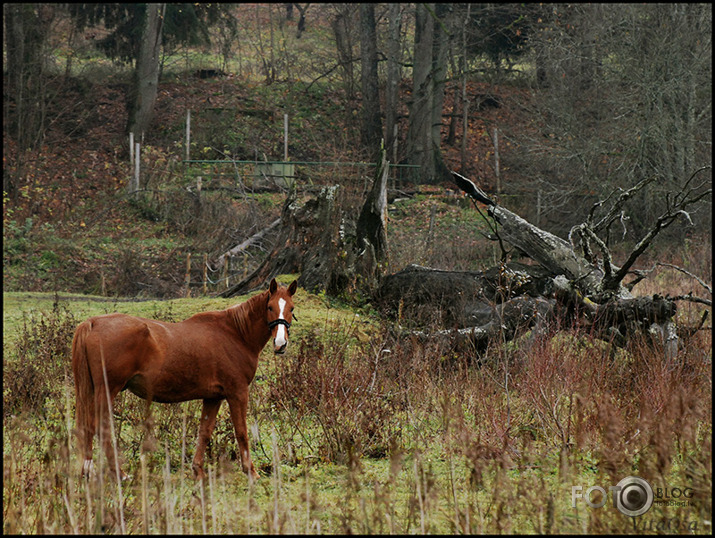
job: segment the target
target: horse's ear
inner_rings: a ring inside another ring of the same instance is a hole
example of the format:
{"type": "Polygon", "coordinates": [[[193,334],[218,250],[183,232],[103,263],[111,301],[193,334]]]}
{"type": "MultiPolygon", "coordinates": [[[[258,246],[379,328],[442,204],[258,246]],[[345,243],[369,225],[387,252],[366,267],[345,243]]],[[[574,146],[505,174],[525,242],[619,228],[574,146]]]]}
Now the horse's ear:
{"type": "Polygon", "coordinates": [[[293,296],[295,293],[297,289],[297,280],[294,280],[290,285],[288,289],[288,291],[289,295],[293,296]]]}
{"type": "Polygon", "coordinates": [[[269,289],[270,294],[274,294],[276,292],[278,285],[274,277],[270,282],[269,289]]]}

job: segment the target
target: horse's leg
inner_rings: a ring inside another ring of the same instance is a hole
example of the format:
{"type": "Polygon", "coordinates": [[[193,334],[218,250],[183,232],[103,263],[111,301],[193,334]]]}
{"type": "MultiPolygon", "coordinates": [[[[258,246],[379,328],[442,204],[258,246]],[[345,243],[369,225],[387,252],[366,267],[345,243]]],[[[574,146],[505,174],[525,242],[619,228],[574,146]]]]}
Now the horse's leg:
{"type": "Polygon", "coordinates": [[[196,479],[202,479],[206,477],[203,470],[204,453],[215,426],[216,418],[222,399],[204,399],[201,415],[199,433],[196,451],[193,461],[192,468],[196,479]]]}
{"type": "Polygon", "coordinates": [[[109,403],[107,400],[108,397],[107,390],[104,386],[99,386],[95,393],[95,407],[97,411],[96,415],[98,422],[97,427],[104,450],[111,475],[116,478],[118,469],[118,476],[120,480],[124,480],[129,477],[120,469],[111,434],[110,421],[110,406],[112,405],[118,391],[114,390],[109,392],[109,403]]]}
{"type": "Polygon", "coordinates": [[[82,472],[82,476],[89,477],[93,467],[93,440],[96,428],[96,419],[94,398],[91,394],[86,401],[81,401],[79,397],[77,400],[77,424],[80,452],[83,459],[82,472]]]}
{"type": "Polygon", "coordinates": [[[256,471],[254,467],[250,456],[246,418],[248,399],[248,387],[238,391],[238,395],[227,399],[229,404],[231,417],[234,427],[238,449],[241,459],[243,471],[249,475],[249,478],[258,479],[259,475],[256,471]]]}

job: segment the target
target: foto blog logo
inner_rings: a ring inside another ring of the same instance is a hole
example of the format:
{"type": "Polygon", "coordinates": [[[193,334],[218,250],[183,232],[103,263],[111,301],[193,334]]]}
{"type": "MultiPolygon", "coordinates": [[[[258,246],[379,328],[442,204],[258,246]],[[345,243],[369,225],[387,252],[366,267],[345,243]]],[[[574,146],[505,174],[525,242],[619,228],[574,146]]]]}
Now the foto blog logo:
{"type": "MultiPolygon", "coordinates": [[[[608,487],[613,499],[613,506],[626,516],[635,517],[645,514],[652,506],[654,499],[653,489],[647,481],[639,477],[629,476],[620,481],[617,485],[608,487]]],[[[572,508],[576,507],[578,499],[582,499],[590,508],[601,508],[607,503],[607,492],[602,486],[592,486],[584,491],[582,486],[572,486],[572,508]],[[594,495],[594,491],[600,493],[600,498],[594,495]],[[594,496],[598,499],[595,503],[594,496]]]]}

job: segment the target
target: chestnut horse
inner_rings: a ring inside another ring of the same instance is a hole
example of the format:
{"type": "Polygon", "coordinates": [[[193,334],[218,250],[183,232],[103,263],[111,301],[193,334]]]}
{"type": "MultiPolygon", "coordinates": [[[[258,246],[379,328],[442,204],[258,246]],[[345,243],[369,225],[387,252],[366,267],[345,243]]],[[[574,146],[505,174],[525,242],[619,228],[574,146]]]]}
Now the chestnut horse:
{"type": "MultiPolygon", "coordinates": [[[[76,395],[77,425],[80,449],[84,458],[82,473],[88,474],[92,467],[93,438],[98,427],[111,470],[119,469],[109,433],[109,414],[114,397],[125,388],[149,402],[171,403],[202,398],[203,404],[197,447],[192,466],[196,478],[204,478],[203,464],[204,452],[215,425],[217,414],[223,399],[228,401],[243,470],[252,480],[259,477],[250,458],[246,420],[249,386],[256,372],[258,356],[272,336],[275,353],[282,353],[286,348],[289,328],[293,319],[293,296],[298,285],[295,280],[287,288],[279,286],[273,278],[268,289],[243,303],[223,310],[199,313],[179,323],[169,323],[117,313],[92,317],[80,324],[75,333],[72,346],[72,358],[76,395]]],[[[119,470],[119,478],[127,477],[119,470]]]]}

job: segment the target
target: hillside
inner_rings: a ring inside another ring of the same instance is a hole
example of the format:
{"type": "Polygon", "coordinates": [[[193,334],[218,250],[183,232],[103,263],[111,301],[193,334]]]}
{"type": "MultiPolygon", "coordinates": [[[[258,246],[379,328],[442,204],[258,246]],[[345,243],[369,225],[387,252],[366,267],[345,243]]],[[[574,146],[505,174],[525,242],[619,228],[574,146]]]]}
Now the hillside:
{"type": "MultiPolygon", "coordinates": [[[[66,291],[120,295],[178,296],[184,281],[186,253],[213,258],[251,235],[276,217],[285,196],[281,191],[263,192],[246,183],[247,195],[216,191],[208,207],[194,213],[185,186],[201,174],[207,188],[206,173],[224,188],[239,188],[230,168],[214,166],[202,172],[183,164],[186,109],[192,109],[192,159],[254,159],[283,160],[283,112],[290,102],[290,160],[333,163],[362,162],[353,112],[340,109],[341,91],[316,84],[309,88],[289,83],[249,84],[230,76],[203,80],[191,73],[161,81],[154,125],[143,150],[143,186],[148,192],[137,201],[129,200],[125,193],[130,171],[127,139],[123,136],[126,114],[122,82],[91,83],[81,80],[61,81],[62,106],[88,111],[78,117],[69,116],[52,125],[40,150],[24,157],[20,165],[14,141],[5,137],[4,165],[10,174],[21,174],[22,180],[14,199],[6,196],[4,207],[4,290],[66,291]]],[[[424,195],[393,207],[391,250],[397,269],[410,262],[436,262],[445,269],[481,265],[474,249],[479,237],[471,235],[470,215],[461,210],[450,185],[429,187],[401,184],[398,189],[424,195]],[[415,245],[426,244],[431,211],[434,205],[432,244],[471,246],[466,252],[428,259],[415,245]]],[[[485,125],[498,119],[501,125],[518,122],[509,106],[509,96],[516,90],[474,83],[469,88],[475,95],[487,92],[499,98],[500,107],[484,108],[470,133],[469,149],[473,177],[493,178],[491,155],[494,150],[485,125]]],[[[354,188],[365,188],[365,170],[328,165],[309,167],[297,184],[299,191],[317,184],[338,183],[354,188]]],[[[460,147],[444,145],[447,166],[460,169],[460,147]]]]}

